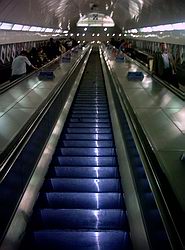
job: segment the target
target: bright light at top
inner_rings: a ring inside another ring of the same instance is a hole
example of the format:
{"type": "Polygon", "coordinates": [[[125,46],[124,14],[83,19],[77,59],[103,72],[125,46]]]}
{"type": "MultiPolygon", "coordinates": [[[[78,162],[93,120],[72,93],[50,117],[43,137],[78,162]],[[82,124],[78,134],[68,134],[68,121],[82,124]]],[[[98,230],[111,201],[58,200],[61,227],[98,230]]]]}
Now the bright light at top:
{"type": "Polygon", "coordinates": [[[84,31],[87,31],[87,28],[84,28],[84,31]]]}
{"type": "Polygon", "coordinates": [[[107,31],[107,28],[104,28],[104,31],[107,31]]]}
{"type": "Polygon", "coordinates": [[[115,25],[114,21],[113,20],[110,16],[100,13],[95,13],[93,12],[81,17],[77,23],[77,26],[80,27],[114,27],[115,25]]]}

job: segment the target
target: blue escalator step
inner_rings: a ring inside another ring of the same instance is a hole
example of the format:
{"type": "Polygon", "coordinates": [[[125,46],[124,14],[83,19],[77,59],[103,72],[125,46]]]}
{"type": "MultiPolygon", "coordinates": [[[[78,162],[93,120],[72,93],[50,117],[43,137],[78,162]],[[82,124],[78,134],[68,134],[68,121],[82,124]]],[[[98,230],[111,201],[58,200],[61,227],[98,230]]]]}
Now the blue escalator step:
{"type": "Polygon", "coordinates": [[[63,137],[63,139],[70,140],[96,140],[96,141],[101,140],[112,140],[112,134],[64,134],[63,137]]]}
{"type": "Polygon", "coordinates": [[[71,118],[95,118],[96,119],[109,118],[109,115],[107,114],[103,114],[93,113],[95,114],[91,113],[87,114],[81,113],[83,114],[71,114],[71,118]]]}
{"type": "Polygon", "coordinates": [[[80,101],[78,100],[83,101],[89,101],[89,99],[92,101],[102,101],[100,102],[105,101],[106,101],[106,100],[105,96],[104,98],[100,97],[96,97],[96,96],[92,98],[88,98],[88,96],[81,97],[77,96],[76,101],[80,101]]]}
{"type": "Polygon", "coordinates": [[[85,105],[83,104],[91,106],[92,105],[107,105],[107,101],[105,100],[89,100],[91,99],[87,100],[79,100],[81,99],[77,100],[76,99],[75,104],[80,105],[85,105]]]}
{"type": "Polygon", "coordinates": [[[143,192],[147,192],[147,193],[151,192],[151,190],[147,179],[145,178],[141,179],[138,180],[139,186],[139,187],[142,191],[143,192]]]}
{"type": "Polygon", "coordinates": [[[70,128],[110,128],[110,123],[99,123],[93,122],[95,123],[90,122],[92,123],[87,123],[80,121],[79,121],[75,123],[73,122],[74,123],[69,123],[68,126],[70,128]]]}
{"type": "Polygon", "coordinates": [[[136,147],[132,147],[128,148],[130,155],[130,157],[135,157],[139,155],[137,150],[136,147]]]}
{"type": "Polygon", "coordinates": [[[63,167],[58,166],[60,167],[54,167],[49,169],[48,175],[51,177],[60,178],[64,177],[69,178],[118,178],[118,172],[117,168],[113,167],[80,167],[82,166],[73,167],[61,166],[63,167]]]}
{"type": "Polygon", "coordinates": [[[68,121],[73,122],[77,122],[81,121],[79,122],[92,123],[109,123],[110,121],[110,119],[108,118],[97,119],[87,118],[79,118],[81,119],[76,118],[72,118],[68,121]]]}
{"type": "Polygon", "coordinates": [[[42,209],[37,211],[34,215],[32,219],[32,227],[37,230],[44,229],[70,229],[74,230],[74,229],[78,230],[82,229],[101,230],[105,229],[108,230],[121,230],[128,231],[128,226],[127,217],[125,211],[120,210],[116,209],[105,209],[101,210],[79,209],[42,209]]]}
{"type": "Polygon", "coordinates": [[[146,178],[146,176],[144,168],[140,167],[139,167],[135,169],[134,168],[134,172],[137,174],[137,178],[146,178]]]}
{"type": "Polygon", "coordinates": [[[105,115],[109,114],[107,110],[102,111],[94,110],[95,111],[89,110],[72,110],[72,114],[80,114],[78,115],[83,114],[101,114],[99,115],[103,114],[107,114],[105,115]]]}
{"type": "Polygon", "coordinates": [[[52,161],[54,165],[61,165],[72,166],[76,165],[87,166],[116,166],[117,164],[116,157],[112,156],[103,157],[99,156],[98,157],[94,157],[72,156],[61,156],[54,158],[52,161]]]}
{"type": "Polygon", "coordinates": [[[61,156],[115,156],[115,149],[113,148],[58,148],[56,151],[56,155],[61,156]]]}
{"type": "Polygon", "coordinates": [[[102,141],[94,140],[90,141],[89,139],[89,141],[85,140],[62,140],[61,144],[59,145],[66,147],[87,147],[85,148],[91,147],[95,147],[97,148],[102,147],[106,148],[107,147],[113,147],[114,145],[112,140],[102,141]]]}
{"type": "Polygon", "coordinates": [[[135,157],[133,157],[131,158],[131,162],[132,162],[134,167],[137,168],[141,168],[139,167],[143,168],[143,166],[140,158],[139,155],[135,157]]]}
{"type": "Polygon", "coordinates": [[[112,128],[68,128],[66,129],[67,133],[79,134],[77,133],[82,134],[92,134],[90,133],[95,134],[110,134],[112,132],[111,129],[112,128]]]}
{"type": "Polygon", "coordinates": [[[54,192],[103,192],[120,192],[120,184],[118,179],[80,179],[74,178],[76,179],[68,178],[53,178],[45,181],[43,186],[42,189],[47,192],[53,191],[54,192]]]}
{"type": "Polygon", "coordinates": [[[152,192],[146,192],[142,194],[142,197],[143,203],[145,206],[147,210],[154,209],[156,209],[156,203],[152,192]]]}
{"type": "Polygon", "coordinates": [[[153,231],[156,231],[162,228],[163,225],[162,222],[159,212],[157,208],[157,206],[155,209],[151,209],[147,211],[147,220],[152,221],[152,227],[153,231]],[[156,230],[153,229],[155,228],[156,230]]]}
{"type": "Polygon", "coordinates": [[[43,207],[54,208],[70,208],[81,209],[121,209],[121,208],[125,210],[124,199],[123,201],[122,194],[120,193],[78,193],[74,192],[74,193],[71,192],[67,193],[49,192],[47,193],[40,193],[39,200],[38,199],[39,205],[40,207],[45,208],[43,207]]]}
{"type": "Polygon", "coordinates": [[[132,248],[131,242],[130,238],[129,233],[122,231],[90,231],[86,232],[74,231],[76,232],[53,230],[44,230],[42,231],[38,231],[34,232],[30,237],[31,244],[30,249],[39,250],[43,249],[46,250],[124,250],[131,250],[132,248]]]}
{"type": "Polygon", "coordinates": [[[107,107],[103,107],[98,105],[93,105],[89,106],[85,106],[87,107],[83,106],[76,106],[74,107],[73,105],[73,112],[76,111],[80,111],[81,114],[81,111],[85,111],[83,112],[90,111],[95,111],[95,112],[99,111],[97,112],[102,111],[106,111],[107,112],[108,111],[107,107]]]}
{"type": "Polygon", "coordinates": [[[98,106],[100,108],[106,108],[107,110],[108,106],[107,104],[96,104],[90,105],[85,103],[83,104],[74,104],[73,107],[76,108],[82,108],[97,107],[98,106]]]}

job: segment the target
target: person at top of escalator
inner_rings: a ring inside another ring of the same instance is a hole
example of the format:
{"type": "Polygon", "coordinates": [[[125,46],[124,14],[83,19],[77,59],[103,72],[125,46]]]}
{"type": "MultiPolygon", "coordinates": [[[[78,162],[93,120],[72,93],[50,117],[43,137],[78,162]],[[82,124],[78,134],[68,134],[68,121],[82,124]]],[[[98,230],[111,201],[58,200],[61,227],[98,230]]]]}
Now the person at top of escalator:
{"type": "Polygon", "coordinates": [[[156,52],[154,58],[154,73],[162,79],[174,85],[175,79],[176,68],[175,63],[172,55],[169,51],[165,43],[162,43],[161,42],[159,51],[156,52]]]}
{"type": "Polygon", "coordinates": [[[12,68],[11,66],[12,70],[11,77],[10,81],[13,81],[25,75],[26,73],[26,65],[27,65],[33,68],[34,69],[38,69],[34,66],[33,66],[27,57],[27,51],[23,50],[24,51],[21,51],[20,55],[15,58],[12,63],[12,68]]]}

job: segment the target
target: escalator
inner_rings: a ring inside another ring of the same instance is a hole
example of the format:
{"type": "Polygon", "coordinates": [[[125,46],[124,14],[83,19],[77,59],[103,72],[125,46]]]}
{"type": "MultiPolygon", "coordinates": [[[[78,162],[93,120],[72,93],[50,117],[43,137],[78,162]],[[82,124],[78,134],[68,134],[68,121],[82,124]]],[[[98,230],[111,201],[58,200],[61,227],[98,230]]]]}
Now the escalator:
{"type": "Polygon", "coordinates": [[[76,249],[107,250],[132,249],[127,214],[124,202],[124,197],[121,185],[115,148],[104,82],[99,55],[96,51],[92,51],[85,72],[68,116],[54,155],[34,209],[26,234],[20,247],[21,250],[37,249],[54,250],[69,250],[76,249]]]}

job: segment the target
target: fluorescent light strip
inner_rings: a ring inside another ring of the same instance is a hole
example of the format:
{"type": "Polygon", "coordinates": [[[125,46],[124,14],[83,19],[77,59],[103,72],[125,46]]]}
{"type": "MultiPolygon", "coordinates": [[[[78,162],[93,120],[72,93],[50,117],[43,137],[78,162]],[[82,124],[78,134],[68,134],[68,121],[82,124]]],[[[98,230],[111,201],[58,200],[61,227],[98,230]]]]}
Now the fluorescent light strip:
{"type": "Polygon", "coordinates": [[[13,26],[13,24],[9,23],[4,23],[2,22],[0,26],[0,29],[7,30],[11,30],[13,26]]]}
{"type": "Polygon", "coordinates": [[[30,31],[28,30],[32,27],[30,26],[24,25],[22,29],[22,31],[30,31]]]}
{"type": "Polygon", "coordinates": [[[14,24],[12,28],[12,30],[22,30],[23,26],[23,25],[14,24]]]}
{"type": "Polygon", "coordinates": [[[181,23],[168,24],[155,26],[149,27],[138,28],[138,29],[125,30],[125,33],[136,33],[141,32],[145,33],[156,32],[168,31],[181,30],[185,30],[185,22],[181,22],[181,23]]]}
{"type": "MultiPolygon", "coordinates": [[[[52,33],[50,32],[57,33],[62,33],[62,30],[60,29],[55,29],[55,30],[52,28],[33,26],[25,25],[21,24],[17,24],[2,22],[0,22],[0,30],[4,30],[21,31],[37,32],[41,32],[52,33]]],[[[68,32],[67,30],[66,32],[68,32]]]]}

